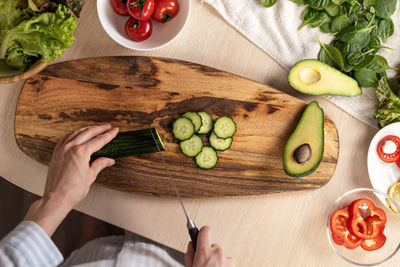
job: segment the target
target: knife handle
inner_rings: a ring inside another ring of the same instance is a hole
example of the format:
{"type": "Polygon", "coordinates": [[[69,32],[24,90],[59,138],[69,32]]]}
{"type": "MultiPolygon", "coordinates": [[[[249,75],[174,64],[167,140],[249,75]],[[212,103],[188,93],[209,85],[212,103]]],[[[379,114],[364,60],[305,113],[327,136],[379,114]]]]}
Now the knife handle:
{"type": "Polygon", "coordinates": [[[199,231],[197,227],[193,227],[195,228],[189,228],[189,234],[192,241],[193,248],[196,253],[197,243],[197,239],[199,231]]]}

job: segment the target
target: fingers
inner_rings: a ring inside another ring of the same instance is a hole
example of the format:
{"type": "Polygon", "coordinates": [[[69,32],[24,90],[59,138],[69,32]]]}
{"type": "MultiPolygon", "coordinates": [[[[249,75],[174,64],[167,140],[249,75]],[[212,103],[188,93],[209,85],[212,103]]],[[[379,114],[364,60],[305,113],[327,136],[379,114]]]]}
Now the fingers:
{"type": "Polygon", "coordinates": [[[79,129],[73,133],[71,134],[69,138],[67,138],[66,142],[71,143],[72,146],[74,146],[82,144],[103,133],[111,129],[111,125],[109,124],[102,124],[104,125],[91,126],[79,129]]]}
{"type": "Polygon", "coordinates": [[[197,249],[201,250],[208,249],[211,247],[211,242],[212,237],[211,236],[211,232],[210,227],[206,226],[203,226],[200,230],[198,235],[197,244],[197,249]]]}
{"type": "Polygon", "coordinates": [[[194,258],[194,251],[193,246],[191,240],[188,244],[187,251],[184,258],[185,266],[188,267],[192,267],[194,258]]]}
{"type": "Polygon", "coordinates": [[[114,128],[105,132],[86,142],[85,145],[89,154],[93,154],[95,152],[99,150],[105,145],[111,141],[117,134],[119,130],[118,128],[114,128]]]}
{"type": "MultiPolygon", "coordinates": [[[[115,160],[110,158],[102,157],[101,157],[92,162],[91,167],[91,168],[95,175],[92,177],[96,178],[99,173],[99,172],[103,170],[104,168],[113,166],[115,164],[115,160]]],[[[93,180],[92,182],[94,182],[93,180]]]]}

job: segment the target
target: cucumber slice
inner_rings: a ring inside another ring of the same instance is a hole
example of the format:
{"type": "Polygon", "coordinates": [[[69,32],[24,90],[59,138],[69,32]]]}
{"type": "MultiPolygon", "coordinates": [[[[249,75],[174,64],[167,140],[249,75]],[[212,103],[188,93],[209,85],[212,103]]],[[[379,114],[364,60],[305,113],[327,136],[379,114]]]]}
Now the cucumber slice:
{"type": "Polygon", "coordinates": [[[195,159],[196,163],[200,168],[205,169],[210,169],[214,167],[217,164],[218,160],[218,156],[216,152],[213,148],[208,146],[204,146],[202,149],[202,151],[197,155],[195,159]]]}
{"type": "Polygon", "coordinates": [[[198,132],[198,133],[202,134],[206,134],[206,133],[210,132],[213,126],[213,121],[211,116],[209,113],[202,111],[203,112],[198,112],[202,120],[202,125],[198,132]]]}
{"type": "Polygon", "coordinates": [[[193,135],[190,139],[180,142],[180,148],[183,154],[189,157],[194,157],[198,155],[201,151],[204,145],[202,140],[199,136],[195,135],[193,135]]]}
{"type": "Polygon", "coordinates": [[[195,131],[198,132],[202,125],[202,119],[198,113],[194,112],[187,112],[183,114],[182,117],[184,117],[188,119],[193,123],[195,127],[195,131]]]}
{"type": "Polygon", "coordinates": [[[192,137],[195,131],[195,128],[193,124],[189,119],[185,118],[178,118],[173,124],[173,133],[174,137],[181,141],[186,140],[192,137]]]}
{"type": "Polygon", "coordinates": [[[214,128],[214,132],[217,136],[218,137],[223,139],[231,137],[235,134],[236,130],[236,124],[231,117],[226,116],[222,116],[215,121],[214,128]]]}
{"type": "Polygon", "coordinates": [[[225,139],[219,138],[218,138],[214,132],[210,135],[209,140],[210,144],[215,150],[220,151],[224,151],[228,149],[229,149],[232,144],[233,139],[230,137],[225,139]]]}

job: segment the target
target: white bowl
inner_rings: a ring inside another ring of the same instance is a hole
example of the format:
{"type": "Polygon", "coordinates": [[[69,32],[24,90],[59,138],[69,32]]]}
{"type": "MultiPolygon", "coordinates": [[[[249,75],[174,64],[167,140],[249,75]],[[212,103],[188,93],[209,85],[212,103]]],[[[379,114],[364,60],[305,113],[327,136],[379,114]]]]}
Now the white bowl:
{"type": "MultiPolygon", "coordinates": [[[[381,160],[380,159],[377,153],[377,146],[380,140],[382,140],[385,136],[390,135],[395,135],[400,137],[400,121],[389,125],[385,127],[378,131],[371,141],[368,152],[368,156],[367,161],[369,177],[373,188],[384,192],[388,192],[389,187],[398,181],[400,177],[400,168],[394,163],[386,163],[381,160]]],[[[384,205],[389,206],[384,198],[379,198],[384,204],[384,205]]]]}
{"type": "Polygon", "coordinates": [[[97,10],[98,16],[103,28],[112,39],[121,45],[127,48],[137,50],[153,50],[165,46],[174,40],[184,28],[188,21],[190,10],[190,0],[178,0],[180,8],[178,15],[171,20],[163,24],[153,21],[152,19],[153,29],[152,35],[147,40],[140,42],[131,41],[125,32],[125,24],[129,17],[127,16],[120,16],[114,11],[109,0],[97,0],[97,10]]]}

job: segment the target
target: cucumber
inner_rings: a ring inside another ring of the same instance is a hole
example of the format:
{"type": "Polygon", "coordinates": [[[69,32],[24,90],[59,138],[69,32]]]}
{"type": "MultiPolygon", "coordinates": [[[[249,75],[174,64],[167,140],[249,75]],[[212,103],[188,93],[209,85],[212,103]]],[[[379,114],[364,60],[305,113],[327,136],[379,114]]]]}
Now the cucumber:
{"type": "Polygon", "coordinates": [[[195,132],[195,127],[193,123],[189,119],[185,118],[178,118],[173,124],[173,133],[174,137],[181,141],[186,140],[192,137],[195,132]]]}
{"type": "Polygon", "coordinates": [[[194,124],[195,128],[195,132],[198,132],[202,125],[202,119],[199,114],[198,114],[195,112],[187,112],[183,114],[182,117],[184,117],[190,120],[194,124]]]}
{"type": "Polygon", "coordinates": [[[161,139],[156,129],[154,128],[150,128],[148,129],[139,130],[135,131],[121,132],[117,134],[117,136],[98,151],[94,153],[91,157],[92,160],[101,157],[117,158],[121,157],[130,156],[141,154],[151,153],[158,152],[157,146],[158,145],[160,151],[164,151],[165,149],[161,139]],[[156,144],[153,138],[153,134],[157,144],[156,146],[156,144]]]}
{"type": "Polygon", "coordinates": [[[210,169],[214,167],[217,164],[218,160],[218,156],[216,152],[213,148],[208,146],[204,146],[199,154],[196,156],[195,161],[198,166],[203,169],[210,169]]]}
{"type": "Polygon", "coordinates": [[[214,132],[210,134],[209,140],[210,144],[215,150],[220,151],[224,151],[228,149],[229,149],[232,144],[233,140],[231,137],[225,139],[219,138],[218,138],[214,132]]]}
{"type": "Polygon", "coordinates": [[[235,134],[236,130],[236,124],[231,117],[226,116],[222,116],[215,121],[214,125],[214,129],[213,131],[216,135],[218,137],[223,139],[231,137],[235,134]]]}
{"type": "Polygon", "coordinates": [[[198,112],[202,120],[202,125],[198,132],[200,134],[206,134],[211,131],[211,130],[213,126],[213,121],[211,116],[209,113],[202,111],[203,112],[198,112]]]}
{"type": "Polygon", "coordinates": [[[204,145],[202,140],[199,136],[195,135],[193,135],[190,139],[183,141],[180,142],[180,148],[183,154],[189,157],[194,157],[198,155],[201,151],[204,145]]]}

